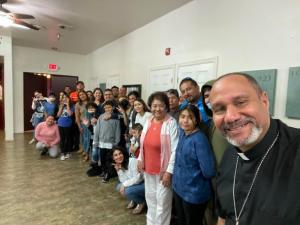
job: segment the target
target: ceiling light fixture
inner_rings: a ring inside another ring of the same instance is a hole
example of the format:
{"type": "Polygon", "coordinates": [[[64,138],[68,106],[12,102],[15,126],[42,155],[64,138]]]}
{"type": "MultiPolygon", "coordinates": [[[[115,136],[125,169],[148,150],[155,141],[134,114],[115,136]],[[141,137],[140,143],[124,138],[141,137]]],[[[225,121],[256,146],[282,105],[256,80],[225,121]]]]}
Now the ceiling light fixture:
{"type": "Polygon", "coordinates": [[[11,26],[13,24],[13,20],[9,17],[5,16],[0,16],[0,26],[7,27],[11,26]]]}

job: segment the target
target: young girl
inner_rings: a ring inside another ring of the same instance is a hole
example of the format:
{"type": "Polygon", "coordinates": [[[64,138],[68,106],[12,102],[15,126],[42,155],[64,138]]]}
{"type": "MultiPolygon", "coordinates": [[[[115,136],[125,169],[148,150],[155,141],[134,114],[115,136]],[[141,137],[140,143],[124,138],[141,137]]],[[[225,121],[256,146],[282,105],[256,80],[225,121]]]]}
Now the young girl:
{"type": "MultiPolygon", "coordinates": [[[[137,98],[134,102],[134,110],[135,110],[137,114],[136,113],[135,123],[138,123],[142,125],[143,126],[145,125],[146,121],[150,118],[152,114],[150,113],[148,108],[144,101],[141,98],[137,98]]],[[[134,125],[133,123],[132,125],[134,125]]]]}
{"type": "Polygon", "coordinates": [[[203,132],[199,130],[200,120],[199,110],[196,106],[189,104],[179,111],[179,117],[180,132],[178,145],[176,150],[176,154],[173,177],[173,185],[175,205],[178,215],[180,224],[195,225],[202,225],[202,220],[207,203],[212,196],[211,178],[215,175],[214,157],[207,139],[203,132]]]}
{"type": "Polygon", "coordinates": [[[57,114],[58,120],[58,125],[61,139],[60,142],[61,154],[61,158],[59,158],[63,161],[66,159],[70,158],[70,153],[72,150],[72,116],[75,110],[69,96],[65,93],[64,94],[61,99],[58,112],[57,114]]]}
{"type": "Polygon", "coordinates": [[[118,174],[119,182],[116,188],[118,192],[125,197],[130,201],[126,208],[133,209],[132,213],[137,214],[141,213],[145,207],[145,189],[143,181],[143,175],[137,171],[137,159],[133,158],[129,158],[128,152],[124,148],[120,147],[114,147],[111,152],[114,166],[118,174]]]}
{"type": "Polygon", "coordinates": [[[139,154],[140,142],[140,138],[143,128],[143,126],[141,124],[137,123],[133,125],[132,130],[132,138],[129,140],[131,141],[130,152],[131,157],[138,158],[139,154]]]}

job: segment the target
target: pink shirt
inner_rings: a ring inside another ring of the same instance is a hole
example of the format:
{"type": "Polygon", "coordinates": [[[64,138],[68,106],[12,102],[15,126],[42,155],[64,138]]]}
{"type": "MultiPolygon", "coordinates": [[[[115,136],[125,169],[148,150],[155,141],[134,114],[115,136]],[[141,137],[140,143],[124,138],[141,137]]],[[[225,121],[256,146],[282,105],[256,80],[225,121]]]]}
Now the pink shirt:
{"type": "Polygon", "coordinates": [[[60,137],[58,127],[56,124],[51,125],[53,126],[49,126],[45,123],[47,122],[42,122],[40,123],[39,123],[35,130],[35,138],[40,142],[47,144],[51,146],[59,144],[60,140],[60,137]]]}

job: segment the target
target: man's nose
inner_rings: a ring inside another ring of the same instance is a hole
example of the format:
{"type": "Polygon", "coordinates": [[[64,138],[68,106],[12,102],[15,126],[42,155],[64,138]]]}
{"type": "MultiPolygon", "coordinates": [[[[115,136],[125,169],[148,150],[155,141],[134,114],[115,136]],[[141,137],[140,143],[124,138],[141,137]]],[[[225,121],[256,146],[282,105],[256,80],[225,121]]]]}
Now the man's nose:
{"type": "Polygon", "coordinates": [[[233,122],[239,119],[240,118],[240,114],[238,108],[234,106],[230,105],[231,106],[227,106],[225,115],[224,120],[227,123],[233,122]]]}

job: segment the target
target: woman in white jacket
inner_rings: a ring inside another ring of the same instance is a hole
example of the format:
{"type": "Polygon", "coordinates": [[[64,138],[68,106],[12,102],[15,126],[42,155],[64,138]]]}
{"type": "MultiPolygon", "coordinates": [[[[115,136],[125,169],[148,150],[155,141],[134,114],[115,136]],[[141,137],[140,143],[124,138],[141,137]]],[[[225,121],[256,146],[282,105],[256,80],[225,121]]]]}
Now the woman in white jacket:
{"type": "Polygon", "coordinates": [[[112,158],[114,162],[114,166],[118,174],[119,182],[116,187],[117,191],[122,195],[127,198],[130,202],[127,206],[128,209],[133,209],[132,213],[137,214],[141,213],[144,209],[146,204],[145,203],[145,189],[143,179],[143,175],[137,171],[137,158],[130,158],[127,151],[121,147],[118,146],[113,148],[111,152],[112,154],[112,158]]]}
{"type": "Polygon", "coordinates": [[[175,152],[178,141],[178,134],[177,132],[178,128],[176,120],[167,113],[169,110],[169,101],[167,95],[163,92],[155,92],[148,98],[148,104],[151,108],[153,116],[148,119],[143,128],[140,140],[140,152],[138,160],[138,168],[140,172],[144,170],[145,184],[145,192],[148,209],[147,216],[147,225],[166,225],[170,224],[172,203],[172,193],[171,182],[175,158],[175,152]]]}

